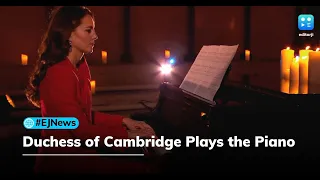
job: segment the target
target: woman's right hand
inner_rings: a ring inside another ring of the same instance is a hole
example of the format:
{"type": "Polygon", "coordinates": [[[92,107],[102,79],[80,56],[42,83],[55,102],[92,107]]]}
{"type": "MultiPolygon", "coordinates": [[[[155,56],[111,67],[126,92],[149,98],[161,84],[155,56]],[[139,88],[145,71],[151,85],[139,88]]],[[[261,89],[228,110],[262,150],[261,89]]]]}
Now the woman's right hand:
{"type": "Polygon", "coordinates": [[[151,136],[155,136],[156,138],[156,136],[153,130],[151,129],[152,130],[148,129],[133,129],[135,130],[130,130],[126,131],[128,132],[128,138],[136,138],[138,136],[142,138],[151,138],[151,136]]]}

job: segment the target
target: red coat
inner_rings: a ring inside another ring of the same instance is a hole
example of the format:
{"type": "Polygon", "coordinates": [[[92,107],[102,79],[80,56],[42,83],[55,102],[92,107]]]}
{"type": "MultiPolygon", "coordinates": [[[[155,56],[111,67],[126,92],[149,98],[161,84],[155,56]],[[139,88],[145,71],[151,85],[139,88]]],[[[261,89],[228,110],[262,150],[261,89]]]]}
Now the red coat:
{"type": "MultiPolygon", "coordinates": [[[[41,134],[41,138],[49,138],[49,136],[53,136],[58,139],[81,139],[82,145],[86,139],[94,139],[95,136],[100,136],[101,147],[105,147],[103,143],[104,137],[109,136],[116,138],[128,138],[127,130],[122,126],[122,116],[117,115],[113,115],[97,112],[93,112],[93,119],[91,110],[92,104],[91,87],[90,83],[91,77],[89,68],[86,61],[83,61],[77,69],[71,64],[71,62],[67,59],[51,67],[47,71],[46,76],[41,83],[40,88],[40,99],[42,116],[47,117],[76,117],[79,121],[79,127],[74,130],[43,130],[41,134]]],[[[36,172],[80,172],[89,173],[96,172],[100,173],[117,172],[138,172],[138,168],[142,168],[137,164],[132,165],[127,159],[120,157],[45,157],[41,156],[36,158],[36,164],[35,168],[36,172]]],[[[62,154],[60,153],[76,154],[89,154],[97,153],[97,149],[84,147],[74,148],[67,147],[65,148],[39,148],[39,153],[62,154]]],[[[124,149],[113,149],[115,154],[124,149]]]]}

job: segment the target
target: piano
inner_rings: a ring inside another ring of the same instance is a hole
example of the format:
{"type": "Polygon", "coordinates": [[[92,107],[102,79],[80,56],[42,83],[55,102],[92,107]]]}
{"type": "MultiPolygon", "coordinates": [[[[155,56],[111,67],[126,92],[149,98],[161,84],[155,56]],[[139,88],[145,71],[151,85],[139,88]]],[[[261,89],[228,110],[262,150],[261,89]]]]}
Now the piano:
{"type": "Polygon", "coordinates": [[[178,87],[166,82],[161,84],[158,104],[153,110],[147,113],[137,113],[130,115],[133,119],[145,121],[155,129],[157,136],[163,136],[168,139],[178,138],[182,140],[187,136],[197,136],[201,139],[223,139],[224,147],[215,147],[210,150],[205,147],[185,147],[175,148],[160,158],[161,169],[166,172],[209,172],[213,170],[224,172],[232,169],[235,172],[266,172],[291,171],[296,170],[301,172],[302,168],[308,172],[314,170],[314,163],[320,162],[320,130],[318,112],[320,107],[318,95],[293,95],[240,83],[227,81],[227,77],[230,67],[212,104],[186,93],[178,87]],[[242,143],[229,143],[228,138],[243,139],[242,143]],[[250,141],[245,145],[244,140],[250,141]]]}

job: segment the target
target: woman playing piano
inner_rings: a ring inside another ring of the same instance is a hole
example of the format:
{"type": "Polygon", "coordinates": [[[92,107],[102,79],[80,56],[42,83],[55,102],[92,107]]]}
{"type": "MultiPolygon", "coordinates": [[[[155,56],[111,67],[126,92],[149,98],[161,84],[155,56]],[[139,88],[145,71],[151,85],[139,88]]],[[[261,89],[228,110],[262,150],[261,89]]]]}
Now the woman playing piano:
{"type": "MultiPolygon", "coordinates": [[[[121,116],[92,111],[92,102],[90,81],[91,79],[90,71],[86,60],[84,54],[92,53],[95,42],[98,38],[95,29],[95,24],[94,17],[91,11],[87,8],[79,6],[57,7],[53,12],[48,27],[38,51],[39,57],[34,71],[30,77],[30,82],[26,92],[27,97],[30,102],[41,109],[42,116],[47,117],[76,117],[79,121],[79,127],[74,130],[43,130],[41,133],[41,139],[48,139],[52,136],[56,139],[80,139],[83,145],[86,139],[93,139],[97,136],[100,136],[100,146],[103,146],[103,139],[108,136],[118,139],[124,138],[147,137],[154,135],[153,129],[144,123],[138,122],[121,116]]],[[[100,157],[96,156],[84,157],[55,157],[39,156],[36,160],[36,164],[35,168],[36,172],[74,172],[89,173],[100,172],[104,173],[111,172],[142,172],[138,170],[144,169],[143,165],[131,162],[125,159],[117,157],[100,157]]],[[[38,152],[42,154],[93,154],[97,153],[97,149],[84,147],[39,147],[38,152]]],[[[116,154],[124,150],[124,148],[116,148],[111,151],[116,154]]]]}

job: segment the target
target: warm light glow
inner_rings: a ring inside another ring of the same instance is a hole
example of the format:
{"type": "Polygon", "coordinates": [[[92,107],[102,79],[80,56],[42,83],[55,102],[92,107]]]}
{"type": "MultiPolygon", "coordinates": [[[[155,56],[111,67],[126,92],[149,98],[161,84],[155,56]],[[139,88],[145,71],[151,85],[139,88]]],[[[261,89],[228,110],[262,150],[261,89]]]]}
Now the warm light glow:
{"type": "Polygon", "coordinates": [[[307,45],[306,50],[310,49],[310,46],[308,46],[307,45]]]}
{"type": "Polygon", "coordinates": [[[165,58],[170,58],[170,51],[169,50],[165,50],[165,58]]]}
{"type": "Polygon", "coordinates": [[[160,69],[163,74],[169,74],[172,70],[172,68],[170,64],[164,64],[166,65],[162,65],[160,69]]]}
{"type": "Polygon", "coordinates": [[[24,54],[21,54],[21,64],[23,65],[27,65],[28,63],[28,56],[24,54]]]}
{"type": "Polygon", "coordinates": [[[299,56],[296,56],[294,59],[295,64],[297,62],[299,62],[299,56]]]}
{"type": "Polygon", "coordinates": [[[201,116],[205,116],[206,114],[207,113],[201,112],[201,116]]]}
{"type": "Polygon", "coordinates": [[[91,89],[92,94],[95,94],[96,86],[96,82],[97,81],[94,80],[90,81],[91,89]]]}
{"type": "Polygon", "coordinates": [[[250,50],[245,50],[245,59],[246,61],[250,61],[250,50]]]}
{"type": "Polygon", "coordinates": [[[319,51],[319,48],[317,48],[316,51],[319,51]]]}
{"type": "Polygon", "coordinates": [[[12,107],[15,107],[15,105],[13,101],[10,97],[10,96],[6,94],[7,95],[5,95],[8,102],[12,107]]]}
{"type": "Polygon", "coordinates": [[[287,47],[286,50],[290,50],[290,47],[287,47]]]}
{"type": "Polygon", "coordinates": [[[107,62],[107,52],[105,51],[101,51],[102,60],[103,64],[106,64],[107,62]]]}

